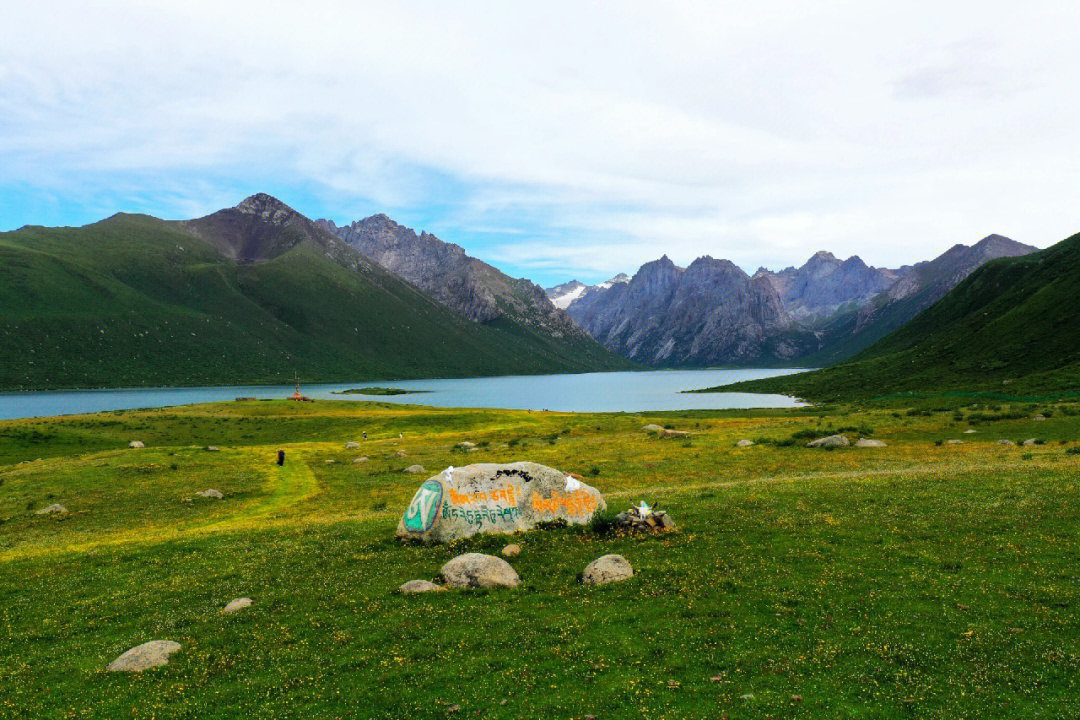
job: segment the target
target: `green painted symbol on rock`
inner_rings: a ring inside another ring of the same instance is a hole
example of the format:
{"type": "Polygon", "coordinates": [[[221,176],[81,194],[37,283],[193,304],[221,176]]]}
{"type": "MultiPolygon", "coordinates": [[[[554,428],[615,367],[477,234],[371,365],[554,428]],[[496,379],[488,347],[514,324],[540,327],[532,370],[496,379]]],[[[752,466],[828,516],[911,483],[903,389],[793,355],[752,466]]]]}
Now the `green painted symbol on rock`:
{"type": "Polygon", "coordinates": [[[437,480],[428,480],[418,489],[404,515],[403,521],[407,532],[420,533],[425,532],[431,528],[436,520],[443,493],[442,483],[437,480]]]}

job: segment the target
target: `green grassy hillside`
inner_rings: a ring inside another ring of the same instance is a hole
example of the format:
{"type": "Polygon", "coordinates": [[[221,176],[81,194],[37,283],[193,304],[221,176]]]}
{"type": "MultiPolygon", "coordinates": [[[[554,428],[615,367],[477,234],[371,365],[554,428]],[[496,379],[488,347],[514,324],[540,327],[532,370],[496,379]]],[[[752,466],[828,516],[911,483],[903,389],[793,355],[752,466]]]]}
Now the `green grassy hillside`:
{"type": "Polygon", "coordinates": [[[1041,252],[1015,258],[1003,258],[989,262],[912,321],[844,363],[811,373],[744,383],[723,388],[788,393],[815,400],[857,399],[900,393],[917,394],[970,391],[1013,397],[1074,394],[1080,391],[1080,276],[1080,234],[1041,252]]]}
{"type": "Polygon", "coordinates": [[[572,414],[403,407],[372,403],[275,401],[0,422],[0,716],[7,718],[490,718],[951,718],[1080,717],[1080,483],[1080,406],[1070,405],[907,413],[898,410],[572,414]],[[455,445],[464,439],[478,443],[468,462],[535,461],[580,474],[604,493],[612,513],[644,500],[669,511],[679,530],[659,537],[623,536],[596,526],[518,534],[520,588],[399,596],[394,590],[408,579],[435,579],[443,562],[464,551],[499,553],[508,536],[482,536],[449,546],[407,546],[393,540],[395,524],[425,475],[406,475],[401,468],[418,462],[432,472],[467,462],[455,445]],[[167,665],[135,676],[104,671],[119,653],[154,638],[182,645],[167,665]],[[589,561],[607,553],[623,554],[636,575],[624,583],[589,588],[575,579],[589,561]],[[811,450],[804,440],[844,429],[884,440],[889,447],[811,450]],[[688,438],[658,439],[639,430],[652,421],[692,433],[688,438]],[[254,606],[232,616],[219,612],[231,599],[251,596],[254,606]],[[1035,436],[1045,444],[1019,448],[996,443],[1035,436]],[[53,502],[66,506],[67,516],[36,515],[53,502]],[[195,492],[220,489],[223,500],[203,499],[195,492]],[[283,469],[272,462],[278,448],[287,450],[283,469]],[[749,449],[734,446],[742,437],[759,441],[749,449]]]}
{"type": "Polygon", "coordinates": [[[261,230],[258,261],[238,261],[226,255],[223,224],[171,223],[144,216],[119,215],[83,228],[29,227],[0,235],[0,389],[211,384],[288,381],[295,371],[308,381],[580,371],[628,367],[628,363],[587,338],[559,338],[517,323],[471,323],[377,266],[299,226],[261,230]]]}

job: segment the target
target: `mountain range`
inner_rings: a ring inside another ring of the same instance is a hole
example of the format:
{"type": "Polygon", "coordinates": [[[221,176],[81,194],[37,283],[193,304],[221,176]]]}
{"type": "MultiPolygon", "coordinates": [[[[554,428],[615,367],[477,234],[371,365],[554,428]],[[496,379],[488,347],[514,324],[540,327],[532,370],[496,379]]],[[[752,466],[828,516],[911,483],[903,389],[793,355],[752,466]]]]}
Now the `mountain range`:
{"type": "Polygon", "coordinates": [[[257,194],[234,206],[194,220],[167,221],[143,215],[120,214],[79,228],[26,227],[0,234],[0,369],[0,389],[209,384],[288,381],[296,371],[304,380],[348,380],[581,371],[625,368],[630,365],[581,332],[534,287],[488,272],[489,287],[466,286],[477,302],[456,305],[444,296],[433,296],[270,195],[257,194]]]}
{"type": "MultiPolygon", "coordinates": [[[[789,393],[817,401],[858,400],[898,394],[938,394],[948,392],[981,392],[1000,397],[1025,397],[1033,400],[1076,393],[1080,383],[1080,318],[1075,311],[1080,305],[1080,235],[1075,235],[1045,250],[995,259],[984,263],[916,317],[844,363],[817,371],[717,388],[723,390],[789,393]]],[[[922,267],[921,286],[924,292],[934,281],[949,284],[974,254],[999,251],[1003,238],[994,238],[989,245],[978,248],[953,248],[936,268],[922,267]]],[[[901,302],[920,296],[900,287],[901,302]]]]}
{"type": "Polygon", "coordinates": [[[629,281],[603,287],[579,288],[560,286],[548,290],[549,297],[563,299],[575,294],[566,305],[569,316],[610,350],[646,365],[704,366],[726,364],[786,364],[823,365],[845,359],[906,323],[950,291],[979,266],[991,259],[1026,255],[1037,249],[993,234],[971,246],[957,245],[933,260],[893,269],[869,267],[857,255],[842,261],[826,251],[816,252],[804,265],[775,272],[760,268],[752,277],[730,262],[702,256],[684,270],[665,256],[642,266],[629,281]]]}

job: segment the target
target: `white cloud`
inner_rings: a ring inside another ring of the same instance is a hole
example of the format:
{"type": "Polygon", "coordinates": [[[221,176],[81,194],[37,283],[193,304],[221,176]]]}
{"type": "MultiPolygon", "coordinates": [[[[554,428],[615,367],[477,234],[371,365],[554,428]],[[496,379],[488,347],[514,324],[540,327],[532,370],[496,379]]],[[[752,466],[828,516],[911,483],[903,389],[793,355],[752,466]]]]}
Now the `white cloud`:
{"type": "Polygon", "coordinates": [[[162,214],[184,212],[230,194],[225,178],[275,178],[277,185],[319,186],[335,196],[400,210],[445,205],[440,230],[450,241],[516,225],[486,256],[529,268],[572,271],[576,263],[604,276],[666,253],[681,263],[701,254],[728,257],[749,269],[798,263],[819,247],[886,266],[909,262],[994,231],[1045,246],[1080,228],[1076,200],[1080,64],[1080,9],[1065,3],[660,3],[343,3],[113,2],[101,5],[41,1],[7,8],[0,41],[0,182],[83,198],[101,173],[157,178],[162,214]],[[203,183],[179,191],[163,178],[182,172],[205,176],[203,183]]]}

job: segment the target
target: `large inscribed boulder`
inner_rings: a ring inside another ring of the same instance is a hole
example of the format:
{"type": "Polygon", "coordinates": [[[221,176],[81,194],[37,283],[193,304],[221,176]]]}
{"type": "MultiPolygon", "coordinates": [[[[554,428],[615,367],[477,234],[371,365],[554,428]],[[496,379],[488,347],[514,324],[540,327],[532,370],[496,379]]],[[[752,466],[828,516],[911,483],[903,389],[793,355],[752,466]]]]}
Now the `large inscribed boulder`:
{"type": "Polygon", "coordinates": [[[397,529],[397,537],[418,539],[428,542],[447,542],[481,533],[509,533],[534,529],[538,523],[562,520],[569,524],[585,524],[599,511],[607,508],[602,495],[594,488],[567,474],[549,467],[529,462],[517,462],[508,464],[481,463],[459,468],[448,468],[423,483],[404,512],[397,529]]]}

